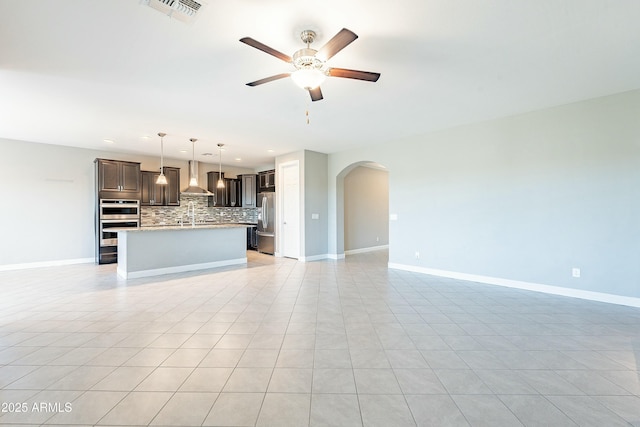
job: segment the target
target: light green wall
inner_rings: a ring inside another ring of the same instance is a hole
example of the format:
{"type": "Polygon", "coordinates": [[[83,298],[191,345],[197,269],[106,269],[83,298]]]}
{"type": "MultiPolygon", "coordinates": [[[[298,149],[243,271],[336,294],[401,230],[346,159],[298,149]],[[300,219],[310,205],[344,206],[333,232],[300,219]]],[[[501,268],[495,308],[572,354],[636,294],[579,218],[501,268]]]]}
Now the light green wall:
{"type": "Polygon", "coordinates": [[[376,161],[386,166],[390,172],[390,213],[398,215],[397,221],[390,221],[390,263],[513,280],[640,298],[640,94],[640,90],[516,116],[457,128],[362,149],[329,155],[329,252],[338,255],[344,250],[340,217],[342,190],[341,174],[353,164],[362,161],[376,161]],[[581,268],[581,278],[572,278],[573,267],[581,268]]]}
{"type": "Polygon", "coordinates": [[[305,219],[304,223],[305,245],[305,258],[311,257],[326,256],[328,250],[327,241],[327,234],[328,214],[327,207],[328,189],[327,166],[328,156],[326,154],[305,150],[304,186],[305,190],[304,198],[305,204],[305,219]],[[314,219],[312,214],[317,214],[318,218],[314,219]]]}
{"type": "Polygon", "coordinates": [[[0,266],[50,261],[94,259],[94,217],[95,207],[94,160],[97,153],[59,146],[21,142],[0,139],[0,197],[2,201],[0,233],[5,244],[0,245],[0,266]]]}
{"type": "Polygon", "coordinates": [[[389,219],[389,172],[369,167],[359,166],[349,172],[344,179],[344,243],[346,251],[362,249],[386,245],[388,244],[389,219]]]}

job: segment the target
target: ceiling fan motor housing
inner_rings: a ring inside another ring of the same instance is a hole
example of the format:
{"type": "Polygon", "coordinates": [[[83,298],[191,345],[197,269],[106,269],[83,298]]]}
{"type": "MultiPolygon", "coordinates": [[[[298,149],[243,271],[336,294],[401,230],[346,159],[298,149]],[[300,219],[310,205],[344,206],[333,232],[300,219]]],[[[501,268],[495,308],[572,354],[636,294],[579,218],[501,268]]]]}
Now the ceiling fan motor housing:
{"type": "Polygon", "coordinates": [[[304,48],[295,52],[293,56],[293,63],[296,69],[314,69],[321,70],[324,66],[324,62],[315,56],[317,52],[316,50],[309,48],[304,48]]]}
{"type": "Polygon", "coordinates": [[[303,43],[307,44],[307,46],[312,43],[315,39],[316,35],[316,32],[312,30],[305,30],[303,31],[302,31],[300,36],[303,43]]]}

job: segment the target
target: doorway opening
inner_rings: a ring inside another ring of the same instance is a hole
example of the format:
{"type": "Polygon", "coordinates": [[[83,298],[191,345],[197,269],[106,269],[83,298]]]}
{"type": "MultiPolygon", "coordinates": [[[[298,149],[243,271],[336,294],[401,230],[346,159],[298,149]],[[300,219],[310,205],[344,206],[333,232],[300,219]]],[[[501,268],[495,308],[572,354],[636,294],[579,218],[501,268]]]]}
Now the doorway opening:
{"type": "Polygon", "coordinates": [[[383,251],[387,255],[389,244],[389,170],[379,163],[371,162],[357,162],[344,169],[338,176],[337,187],[343,191],[338,191],[339,196],[337,218],[338,230],[338,249],[342,249],[345,256],[366,252],[383,251]]]}

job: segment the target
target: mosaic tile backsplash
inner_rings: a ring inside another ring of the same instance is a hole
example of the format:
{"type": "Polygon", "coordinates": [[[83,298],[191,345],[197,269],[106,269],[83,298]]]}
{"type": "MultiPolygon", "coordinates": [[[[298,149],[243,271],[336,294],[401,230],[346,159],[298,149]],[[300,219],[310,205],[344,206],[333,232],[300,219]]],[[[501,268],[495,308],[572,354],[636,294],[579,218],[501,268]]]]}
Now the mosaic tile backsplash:
{"type": "Polygon", "coordinates": [[[178,224],[181,218],[185,223],[191,221],[187,216],[187,211],[189,202],[193,202],[195,208],[196,222],[225,223],[257,223],[258,208],[226,207],[209,207],[207,197],[199,196],[180,195],[180,206],[141,206],[141,226],[174,225],[178,224]]]}

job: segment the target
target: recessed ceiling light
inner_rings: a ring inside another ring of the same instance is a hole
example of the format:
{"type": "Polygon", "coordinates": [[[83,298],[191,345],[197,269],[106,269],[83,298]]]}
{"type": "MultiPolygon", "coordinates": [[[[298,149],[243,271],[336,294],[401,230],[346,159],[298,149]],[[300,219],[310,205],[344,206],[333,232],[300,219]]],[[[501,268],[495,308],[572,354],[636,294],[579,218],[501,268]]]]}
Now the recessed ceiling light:
{"type": "Polygon", "coordinates": [[[110,144],[114,143],[114,141],[110,139],[103,139],[103,141],[110,144]]]}
{"type": "Polygon", "coordinates": [[[180,153],[186,153],[189,151],[187,150],[179,150],[180,153]]]}
{"type": "Polygon", "coordinates": [[[243,159],[239,158],[235,158],[235,161],[240,161],[243,159]]]}
{"type": "Polygon", "coordinates": [[[202,156],[213,156],[213,153],[208,152],[206,153],[202,153],[202,156]]]}
{"type": "Polygon", "coordinates": [[[149,140],[150,138],[151,137],[146,135],[144,136],[139,137],[144,140],[149,140]]]}
{"type": "Polygon", "coordinates": [[[272,149],[268,149],[267,152],[272,153],[275,151],[272,149]]]}

